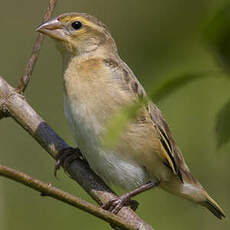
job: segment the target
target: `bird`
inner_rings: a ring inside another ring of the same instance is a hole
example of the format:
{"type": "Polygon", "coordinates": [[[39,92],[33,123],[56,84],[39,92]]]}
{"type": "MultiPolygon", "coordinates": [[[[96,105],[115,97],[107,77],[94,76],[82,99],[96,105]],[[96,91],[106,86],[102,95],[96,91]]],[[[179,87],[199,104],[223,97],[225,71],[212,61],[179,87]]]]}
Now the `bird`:
{"type": "Polygon", "coordinates": [[[88,163],[91,169],[108,184],[116,185],[128,192],[102,206],[116,214],[124,205],[131,204],[131,198],[138,194],[154,187],[158,187],[176,195],[204,206],[220,219],[225,217],[224,211],[209,195],[196,178],[192,175],[174,138],[169,125],[159,109],[148,97],[143,87],[127,64],[119,57],[117,46],[107,27],[97,18],[88,14],[72,12],[62,14],[43,23],[36,30],[54,40],[63,60],[64,112],[73,134],[75,140],[84,158],[88,163]],[[142,107],[134,119],[129,121],[127,127],[121,134],[117,143],[109,147],[104,145],[103,139],[109,122],[115,114],[120,112],[123,108],[138,102],[143,98],[147,98],[147,102],[142,107]]]}

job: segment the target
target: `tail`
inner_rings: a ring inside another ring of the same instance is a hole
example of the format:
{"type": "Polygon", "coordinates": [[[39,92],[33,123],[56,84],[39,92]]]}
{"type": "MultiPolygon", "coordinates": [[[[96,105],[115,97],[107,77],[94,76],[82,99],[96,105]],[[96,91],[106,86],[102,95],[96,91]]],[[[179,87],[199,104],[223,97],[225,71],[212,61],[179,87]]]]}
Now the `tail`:
{"type": "Polygon", "coordinates": [[[221,208],[217,203],[218,202],[214,201],[205,191],[205,194],[204,194],[206,198],[206,200],[201,202],[201,205],[205,207],[214,214],[217,218],[221,219],[225,218],[225,214],[223,210],[221,208]]]}
{"type": "Polygon", "coordinates": [[[184,169],[181,169],[183,183],[182,181],[175,177],[175,180],[171,180],[171,181],[166,183],[162,182],[160,184],[161,187],[169,192],[173,193],[184,198],[199,204],[205,207],[211,212],[218,218],[221,219],[225,218],[225,213],[217,203],[217,202],[212,199],[204,189],[200,183],[193,177],[186,165],[184,165],[184,169]]]}
{"type": "Polygon", "coordinates": [[[212,199],[199,183],[200,182],[194,180],[195,183],[189,183],[185,181],[182,183],[178,180],[177,179],[178,184],[174,183],[173,186],[168,183],[161,183],[160,186],[164,189],[179,196],[180,196],[199,204],[205,207],[214,214],[217,218],[222,219],[225,217],[225,213],[217,203],[217,202],[212,199]]]}

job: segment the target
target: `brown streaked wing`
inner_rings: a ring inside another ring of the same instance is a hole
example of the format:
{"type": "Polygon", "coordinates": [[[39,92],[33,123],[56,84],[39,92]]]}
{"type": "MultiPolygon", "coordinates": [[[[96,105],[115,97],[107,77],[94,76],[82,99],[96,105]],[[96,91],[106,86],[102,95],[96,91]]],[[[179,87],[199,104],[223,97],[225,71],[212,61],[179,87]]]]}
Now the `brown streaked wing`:
{"type": "MultiPolygon", "coordinates": [[[[147,107],[146,105],[146,109],[147,109],[153,123],[159,134],[159,140],[162,146],[164,151],[160,153],[166,160],[166,165],[172,170],[174,174],[178,176],[181,181],[183,182],[182,175],[181,176],[180,166],[185,167],[185,171],[187,171],[187,166],[186,166],[185,166],[184,161],[183,157],[180,151],[175,142],[170,129],[160,110],[151,102],[150,101],[147,107]]],[[[144,89],[130,69],[124,64],[123,68],[124,82],[126,82],[129,86],[130,90],[132,90],[134,94],[136,94],[138,98],[142,99],[146,94],[145,90],[144,89]]]]}
{"type": "MultiPolygon", "coordinates": [[[[159,153],[165,160],[166,165],[172,170],[174,174],[178,176],[183,183],[183,181],[180,169],[181,164],[186,172],[186,166],[184,163],[183,157],[178,147],[177,147],[169,127],[160,110],[151,102],[143,109],[147,109],[154,126],[159,134],[159,140],[162,146],[163,151],[159,153]]],[[[133,73],[130,69],[122,60],[118,62],[113,59],[107,59],[103,62],[113,68],[120,68],[122,74],[121,79],[123,79],[123,83],[127,85],[130,91],[132,91],[136,96],[136,97],[141,99],[147,95],[144,89],[133,73]]]]}
{"type": "Polygon", "coordinates": [[[187,172],[187,166],[185,165],[183,157],[180,150],[177,146],[169,126],[167,122],[163,116],[161,112],[156,105],[151,102],[150,102],[148,106],[148,110],[152,120],[154,124],[155,124],[159,134],[160,138],[160,140],[163,146],[166,153],[162,153],[163,155],[167,154],[168,156],[166,157],[168,161],[169,165],[174,173],[179,177],[182,182],[183,182],[181,171],[181,167],[183,167],[187,172]]]}

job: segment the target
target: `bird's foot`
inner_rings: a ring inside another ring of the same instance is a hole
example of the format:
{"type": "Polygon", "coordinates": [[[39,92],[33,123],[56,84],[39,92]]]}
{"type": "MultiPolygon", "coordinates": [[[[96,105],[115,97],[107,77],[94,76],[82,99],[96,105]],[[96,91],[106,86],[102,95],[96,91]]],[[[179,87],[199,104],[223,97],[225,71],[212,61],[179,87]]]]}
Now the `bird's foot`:
{"type": "Polygon", "coordinates": [[[113,199],[102,206],[102,208],[112,212],[112,213],[117,214],[123,206],[127,205],[131,207],[134,211],[136,210],[139,204],[137,201],[133,200],[131,200],[131,198],[143,192],[159,185],[161,183],[158,181],[149,181],[149,182],[137,188],[132,191],[125,194],[117,198],[113,199]]]}
{"type": "Polygon", "coordinates": [[[117,214],[120,210],[122,207],[126,206],[130,206],[130,208],[135,212],[138,207],[139,203],[137,201],[133,200],[131,200],[129,195],[127,194],[125,194],[117,198],[115,198],[109,201],[103,205],[102,204],[102,208],[111,212],[114,214],[117,214]]]}
{"type": "Polygon", "coordinates": [[[74,148],[70,147],[68,148],[62,149],[58,154],[58,159],[57,157],[56,163],[54,169],[54,173],[55,177],[57,176],[57,172],[60,168],[62,165],[65,170],[74,160],[79,159],[83,160],[83,156],[79,148],[74,148]]]}

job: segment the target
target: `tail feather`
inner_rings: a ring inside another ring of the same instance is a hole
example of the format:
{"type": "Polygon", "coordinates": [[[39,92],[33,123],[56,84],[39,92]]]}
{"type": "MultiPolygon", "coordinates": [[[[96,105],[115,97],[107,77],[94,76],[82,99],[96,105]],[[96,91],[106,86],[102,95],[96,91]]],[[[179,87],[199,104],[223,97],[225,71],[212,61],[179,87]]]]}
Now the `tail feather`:
{"type": "Polygon", "coordinates": [[[183,197],[186,199],[190,200],[201,205],[205,207],[211,212],[218,218],[221,219],[225,218],[225,213],[217,203],[217,202],[212,199],[204,189],[200,183],[193,177],[192,176],[188,170],[186,175],[182,170],[183,174],[183,183],[177,178],[176,182],[172,183],[160,183],[161,188],[165,189],[167,191],[183,197]]]}
{"type": "Polygon", "coordinates": [[[218,202],[214,201],[206,192],[205,197],[206,195],[206,201],[202,202],[201,205],[203,205],[205,207],[214,214],[217,218],[221,219],[225,218],[225,214],[223,210],[221,208],[217,203],[218,202]]]}

